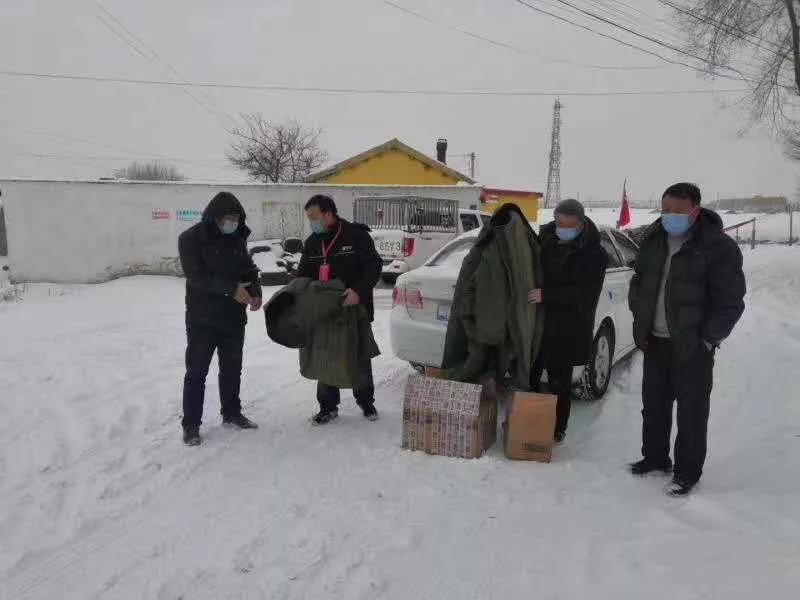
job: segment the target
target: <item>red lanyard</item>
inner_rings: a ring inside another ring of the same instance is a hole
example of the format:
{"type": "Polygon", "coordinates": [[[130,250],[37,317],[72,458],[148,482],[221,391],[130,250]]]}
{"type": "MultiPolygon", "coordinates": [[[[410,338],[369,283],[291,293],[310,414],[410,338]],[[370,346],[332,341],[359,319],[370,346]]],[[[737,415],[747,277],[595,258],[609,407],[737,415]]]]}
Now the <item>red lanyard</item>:
{"type": "Polygon", "coordinates": [[[337,232],[330,242],[327,247],[323,239],[322,244],[323,264],[327,264],[327,257],[329,252],[341,234],[342,228],[341,223],[337,232]]]}

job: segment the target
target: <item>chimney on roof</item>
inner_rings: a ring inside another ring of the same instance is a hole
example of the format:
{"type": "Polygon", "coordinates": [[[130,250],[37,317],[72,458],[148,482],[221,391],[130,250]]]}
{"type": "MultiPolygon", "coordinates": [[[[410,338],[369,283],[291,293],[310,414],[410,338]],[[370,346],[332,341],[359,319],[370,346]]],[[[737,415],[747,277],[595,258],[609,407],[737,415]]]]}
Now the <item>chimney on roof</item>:
{"type": "Polygon", "coordinates": [[[447,139],[443,138],[439,138],[436,145],[437,159],[440,162],[446,164],[447,151],[448,145],[447,139]]]}

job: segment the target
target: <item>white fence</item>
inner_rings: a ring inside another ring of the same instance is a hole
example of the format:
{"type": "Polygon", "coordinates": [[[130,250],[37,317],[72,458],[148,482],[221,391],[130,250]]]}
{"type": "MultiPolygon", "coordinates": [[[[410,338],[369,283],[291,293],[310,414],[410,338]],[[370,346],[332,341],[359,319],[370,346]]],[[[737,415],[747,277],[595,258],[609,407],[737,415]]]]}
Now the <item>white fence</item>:
{"type": "Polygon", "coordinates": [[[235,194],[244,206],[253,240],[302,236],[309,232],[302,208],[308,198],[320,192],[332,196],[344,218],[351,219],[353,201],[356,196],[417,195],[457,199],[463,208],[479,205],[480,188],[472,186],[344,186],[304,184],[268,185],[211,185],[187,183],[39,181],[0,180],[0,191],[4,200],[9,262],[12,281],[72,283],[99,282],[130,274],[180,274],[177,256],[177,239],[179,234],[199,221],[203,209],[216,193],[227,190],[235,194]]]}

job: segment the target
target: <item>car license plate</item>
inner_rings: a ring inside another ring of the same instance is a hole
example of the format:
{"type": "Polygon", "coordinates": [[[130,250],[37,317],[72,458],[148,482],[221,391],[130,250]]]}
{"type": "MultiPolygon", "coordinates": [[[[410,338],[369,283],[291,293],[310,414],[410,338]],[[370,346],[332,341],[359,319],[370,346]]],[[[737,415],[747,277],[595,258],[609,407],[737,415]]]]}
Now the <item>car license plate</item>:
{"type": "Polygon", "coordinates": [[[402,245],[400,241],[396,241],[380,240],[378,243],[378,253],[385,255],[399,255],[402,249],[402,245]]]}
{"type": "Polygon", "coordinates": [[[447,304],[439,304],[437,310],[437,321],[444,322],[449,322],[451,305],[447,304]]]}

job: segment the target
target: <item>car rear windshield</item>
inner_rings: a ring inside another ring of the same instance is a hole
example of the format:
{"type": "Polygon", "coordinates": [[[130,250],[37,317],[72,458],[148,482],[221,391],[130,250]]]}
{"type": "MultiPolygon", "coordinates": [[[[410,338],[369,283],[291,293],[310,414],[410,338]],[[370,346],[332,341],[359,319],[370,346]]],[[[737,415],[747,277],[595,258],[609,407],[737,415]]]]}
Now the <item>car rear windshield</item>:
{"type": "Polygon", "coordinates": [[[429,266],[443,266],[447,265],[454,266],[460,266],[464,259],[467,255],[475,242],[475,238],[460,240],[447,247],[429,263],[429,266]]]}

